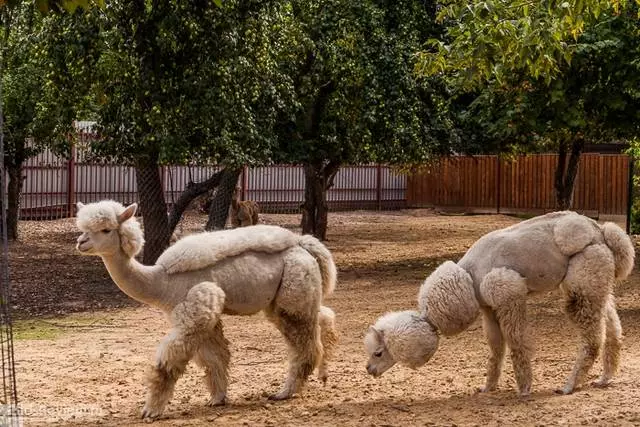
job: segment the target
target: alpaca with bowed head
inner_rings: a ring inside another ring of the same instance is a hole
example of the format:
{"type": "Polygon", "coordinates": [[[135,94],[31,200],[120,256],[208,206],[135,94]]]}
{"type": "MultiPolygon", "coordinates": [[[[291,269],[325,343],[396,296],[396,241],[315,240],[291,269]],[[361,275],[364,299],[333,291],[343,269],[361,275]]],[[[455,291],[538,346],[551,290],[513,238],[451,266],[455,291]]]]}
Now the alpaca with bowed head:
{"type": "Polygon", "coordinates": [[[615,282],[626,278],[633,268],[635,252],[629,236],[613,222],[602,225],[575,212],[563,211],[543,215],[488,234],[479,239],[457,263],[448,261],[439,266],[422,284],[418,297],[419,311],[389,313],[379,318],[366,334],[364,344],[369,357],[367,371],[377,378],[397,362],[416,369],[428,362],[437,349],[440,335],[452,336],[468,328],[481,312],[490,352],[485,385],[479,390],[487,392],[496,389],[502,368],[506,345],[510,348],[518,391],[522,396],[530,393],[532,381],[531,359],[533,348],[526,317],[526,299],[529,294],[559,289],[564,293],[566,314],[580,332],[581,341],[574,367],[560,393],[569,394],[582,384],[603,346],[603,373],[594,386],[606,387],[618,369],[622,334],[613,294],[615,282]]]}
{"type": "Polygon", "coordinates": [[[77,226],[82,233],[77,242],[77,250],[82,254],[100,256],[113,280],[121,290],[134,299],[162,310],[170,320],[171,328],[158,347],[155,361],[148,379],[148,394],[141,416],[152,419],[159,416],[172,395],[175,384],[192,358],[205,369],[205,382],[211,394],[208,405],[223,405],[226,399],[230,355],[220,319],[221,314],[248,315],[263,311],[285,337],[291,354],[287,377],[280,391],[269,397],[275,400],[287,399],[299,391],[315,368],[323,381],[327,380],[327,360],[337,340],[333,310],[322,305],[323,298],[331,294],[335,286],[337,272],[332,256],[326,247],[312,236],[302,236],[280,227],[263,225],[191,235],[180,240],[166,250],[152,266],[141,265],[135,258],[144,244],[140,225],[134,216],[137,206],[133,204],[126,208],[115,200],[87,204],[78,203],[77,226]]]}

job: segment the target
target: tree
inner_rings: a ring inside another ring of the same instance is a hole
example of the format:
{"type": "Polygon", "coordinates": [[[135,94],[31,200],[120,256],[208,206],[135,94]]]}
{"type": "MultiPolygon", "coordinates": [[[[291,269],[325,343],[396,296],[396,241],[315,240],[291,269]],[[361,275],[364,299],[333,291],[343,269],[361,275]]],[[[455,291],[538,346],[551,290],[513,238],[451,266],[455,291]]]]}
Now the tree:
{"type": "MultiPolygon", "coordinates": [[[[79,55],[91,55],[91,46],[83,39],[71,35],[68,30],[75,17],[58,15],[42,16],[30,2],[14,2],[1,8],[2,26],[0,37],[2,41],[0,74],[2,87],[2,142],[4,154],[3,163],[8,177],[7,190],[7,237],[15,240],[18,236],[17,222],[22,184],[22,165],[29,158],[48,148],[62,155],[68,153],[73,120],[78,106],[81,102],[84,85],[78,76],[75,64],[66,62],[66,52],[74,52],[79,55]]],[[[82,23],[77,21],[78,28],[83,28],[82,23]]]]}
{"type": "Polygon", "coordinates": [[[102,138],[91,148],[97,156],[133,165],[136,170],[141,212],[144,218],[146,243],[143,262],[152,263],[168,244],[173,228],[190,200],[220,183],[223,174],[213,176],[202,183],[191,183],[170,212],[165,202],[159,172],[159,165],[210,161],[225,165],[233,170],[242,165],[263,162],[269,159],[275,138],[272,129],[275,121],[289,105],[290,78],[278,68],[279,58],[289,47],[291,12],[286,2],[226,1],[219,5],[204,0],[187,2],[134,0],[109,2],[103,10],[91,15],[100,30],[101,53],[95,64],[85,65],[93,73],[98,131],[102,138]]]}
{"type": "Polygon", "coordinates": [[[485,10],[475,3],[465,12],[458,11],[458,21],[448,29],[449,44],[439,43],[440,51],[424,55],[418,70],[425,73],[446,72],[450,83],[462,96],[461,118],[465,129],[475,129],[475,141],[495,141],[486,145],[485,150],[504,150],[509,146],[518,150],[532,151],[553,148],[559,155],[554,184],[558,210],[571,207],[574,183],[582,150],[586,141],[595,142],[625,135],[637,124],[638,90],[638,45],[637,8],[632,5],[619,9],[601,2],[587,2],[573,9],[564,4],[553,10],[544,8],[536,3],[533,11],[526,12],[525,5],[510,6],[500,3],[491,3],[485,10]],[[539,31],[529,26],[539,21],[539,31]],[[487,29],[488,33],[480,34],[481,29],[487,29]],[[569,37],[574,41],[570,44],[566,43],[569,37]]]}
{"type": "Polygon", "coordinates": [[[333,0],[329,1],[293,1],[295,16],[300,26],[302,42],[296,46],[298,58],[288,72],[293,76],[297,108],[294,115],[281,122],[281,160],[303,164],[305,175],[305,200],[302,206],[302,230],[322,239],[326,238],[328,208],[326,195],[340,166],[346,163],[381,161],[397,162],[427,158],[439,147],[447,145],[449,135],[446,121],[431,81],[416,81],[413,72],[415,51],[438,31],[433,22],[434,10],[419,1],[358,1],[333,0]]]}

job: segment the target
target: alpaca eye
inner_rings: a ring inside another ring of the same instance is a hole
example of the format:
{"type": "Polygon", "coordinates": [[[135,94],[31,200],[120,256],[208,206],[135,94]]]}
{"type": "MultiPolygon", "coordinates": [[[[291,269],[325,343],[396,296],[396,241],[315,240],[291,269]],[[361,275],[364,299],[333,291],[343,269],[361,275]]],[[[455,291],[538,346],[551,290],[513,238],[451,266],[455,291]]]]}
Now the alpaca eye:
{"type": "Polygon", "coordinates": [[[374,357],[378,358],[382,356],[382,351],[378,351],[373,354],[374,356],[374,357]]]}
{"type": "Polygon", "coordinates": [[[100,231],[105,234],[111,233],[110,232],[111,230],[109,229],[104,229],[100,231]]]}

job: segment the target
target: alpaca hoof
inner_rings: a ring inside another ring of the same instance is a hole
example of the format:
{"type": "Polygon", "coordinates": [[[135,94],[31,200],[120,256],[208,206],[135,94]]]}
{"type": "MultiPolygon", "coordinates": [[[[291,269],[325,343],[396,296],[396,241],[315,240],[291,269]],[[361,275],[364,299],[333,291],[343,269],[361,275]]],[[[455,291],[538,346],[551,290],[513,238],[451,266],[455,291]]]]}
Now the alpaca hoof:
{"type": "Polygon", "coordinates": [[[518,394],[521,399],[528,399],[531,395],[530,389],[525,391],[520,391],[518,394]]]}
{"type": "Polygon", "coordinates": [[[556,389],[555,392],[557,394],[564,395],[568,395],[573,393],[574,389],[569,387],[565,387],[561,389],[556,389]]]}
{"type": "Polygon", "coordinates": [[[591,383],[593,387],[600,388],[606,388],[610,386],[611,384],[611,380],[606,378],[602,378],[598,380],[591,383]]]}
{"type": "Polygon", "coordinates": [[[268,397],[268,400],[277,401],[287,400],[288,399],[292,397],[292,394],[291,394],[287,392],[281,391],[268,397]]]}
{"type": "Polygon", "coordinates": [[[484,385],[486,386],[477,387],[476,389],[476,393],[486,393],[490,392],[495,391],[496,387],[497,386],[488,386],[484,385]]]}
{"type": "Polygon", "coordinates": [[[162,413],[162,411],[157,409],[152,409],[148,407],[147,408],[146,404],[142,411],[141,416],[142,419],[147,422],[151,422],[158,418],[159,418],[162,413]]]}
{"type": "Polygon", "coordinates": [[[227,404],[226,394],[221,396],[216,397],[212,397],[206,404],[206,406],[213,407],[223,406],[227,404]]]}

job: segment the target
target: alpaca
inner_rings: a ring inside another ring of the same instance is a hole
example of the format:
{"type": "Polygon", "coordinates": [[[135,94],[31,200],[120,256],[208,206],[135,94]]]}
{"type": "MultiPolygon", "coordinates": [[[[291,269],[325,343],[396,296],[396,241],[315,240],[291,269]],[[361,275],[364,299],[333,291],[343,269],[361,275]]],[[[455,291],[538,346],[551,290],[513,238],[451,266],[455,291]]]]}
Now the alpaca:
{"type": "Polygon", "coordinates": [[[254,201],[250,200],[244,201],[240,201],[239,198],[240,187],[236,187],[233,193],[230,210],[230,219],[232,227],[233,228],[243,227],[258,224],[259,220],[259,205],[254,201]]]}
{"type": "Polygon", "coordinates": [[[488,234],[480,238],[457,263],[448,261],[440,265],[422,284],[418,297],[419,310],[390,313],[379,318],[366,334],[364,344],[369,357],[367,371],[376,378],[398,362],[415,369],[430,361],[438,346],[439,335],[452,336],[468,328],[481,312],[490,351],[485,384],[479,391],[493,391],[498,383],[505,352],[505,346],[509,345],[519,395],[530,394],[532,379],[531,359],[533,347],[526,319],[526,299],[528,294],[560,288],[565,298],[565,312],[580,332],[581,342],[574,368],[559,393],[569,394],[582,384],[603,346],[603,373],[594,386],[606,387],[618,369],[622,335],[622,331],[613,296],[615,281],[625,279],[633,268],[635,252],[630,239],[617,225],[610,223],[600,224],[574,212],[564,211],[543,215],[488,234]]]}
{"type": "Polygon", "coordinates": [[[144,242],[139,222],[135,218],[136,204],[126,207],[112,200],[86,204],[78,203],[77,226],[81,232],[76,247],[81,254],[100,256],[113,280],[121,290],[134,299],[162,310],[168,318],[172,327],[158,347],[155,361],[148,378],[148,393],[141,417],[152,419],[160,416],[172,395],[175,384],[192,358],[205,369],[205,382],[211,395],[208,405],[224,405],[226,398],[230,352],[222,330],[221,314],[248,315],[263,311],[284,336],[289,348],[290,358],[288,374],[282,388],[269,398],[275,400],[288,399],[298,392],[315,368],[323,381],[327,380],[327,361],[337,340],[333,310],[321,305],[324,298],[332,293],[336,283],[337,271],[331,254],[325,246],[312,236],[301,236],[278,226],[260,225],[239,229],[200,233],[184,237],[166,250],[152,266],[141,265],[134,257],[140,251],[144,242]]]}

